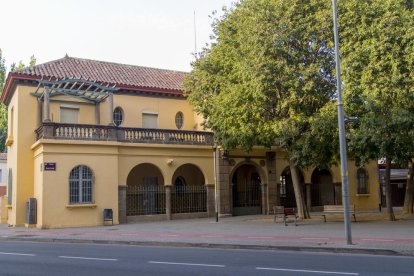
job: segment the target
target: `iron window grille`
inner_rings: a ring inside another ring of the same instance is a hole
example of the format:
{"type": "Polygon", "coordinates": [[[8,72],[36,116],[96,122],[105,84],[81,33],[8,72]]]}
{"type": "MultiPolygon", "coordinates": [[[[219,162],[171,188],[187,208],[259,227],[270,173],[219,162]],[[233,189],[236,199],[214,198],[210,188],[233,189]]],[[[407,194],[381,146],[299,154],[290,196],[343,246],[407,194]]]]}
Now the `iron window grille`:
{"type": "Polygon", "coordinates": [[[287,176],[284,175],[280,176],[280,197],[286,197],[286,177],[287,176]]]}
{"type": "Polygon", "coordinates": [[[116,107],[113,112],[113,121],[116,126],[118,126],[122,124],[123,120],[123,111],[120,107],[116,107]]]}
{"type": "Polygon", "coordinates": [[[369,193],[368,186],[368,175],[365,169],[361,168],[360,167],[357,171],[357,194],[367,194],[369,193]]]}
{"type": "Polygon", "coordinates": [[[184,118],[183,117],[183,113],[181,112],[177,112],[175,118],[175,122],[177,129],[181,129],[183,126],[183,122],[184,118]]]}
{"type": "Polygon", "coordinates": [[[70,186],[70,190],[69,199],[70,204],[74,204],[93,203],[93,175],[92,170],[88,167],[84,165],[79,165],[73,169],[70,173],[69,182],[70,186]]]}

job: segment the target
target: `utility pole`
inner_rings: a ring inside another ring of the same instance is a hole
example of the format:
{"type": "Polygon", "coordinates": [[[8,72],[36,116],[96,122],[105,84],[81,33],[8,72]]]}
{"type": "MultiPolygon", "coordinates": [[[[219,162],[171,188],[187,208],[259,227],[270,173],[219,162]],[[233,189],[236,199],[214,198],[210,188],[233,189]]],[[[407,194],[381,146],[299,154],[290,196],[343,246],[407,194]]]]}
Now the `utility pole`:
{"type": "Polygon", "coordinates": [[[344,218],[345,234],[348,246],[352,244],[351,225],[350,226],[349,197],[348,179],[347,158],[346,143],[345,120],[345,114],[343,105],[341,87],[340,66],[339,43],[338,29],[337,10],[337,0],[332,0],[333,8],[334,31],[335,43],[336,72],[337,78],[337,87],[338,105],[337,103],[338,116],[340,151],[341,167],[342,185],[342,189],[344,212],[344,218]]]}

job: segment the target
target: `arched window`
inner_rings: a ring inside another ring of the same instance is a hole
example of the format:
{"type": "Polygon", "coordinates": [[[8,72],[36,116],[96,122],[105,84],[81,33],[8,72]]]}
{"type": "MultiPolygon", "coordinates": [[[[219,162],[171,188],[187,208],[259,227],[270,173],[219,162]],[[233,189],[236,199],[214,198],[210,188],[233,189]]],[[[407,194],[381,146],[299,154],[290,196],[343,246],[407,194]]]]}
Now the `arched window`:
{"type": "Polygon", "coordinates": [[[70,186],[69,201],[70,204],[89,203],[93,203],[93,175],[92,170],[88,167],[83,165],[79,165],[70,171],[69,182],[70,186]]]}
{"type": "Polygon", "coordinates": [[[361,168],[360,167],[357,171],[357,194],[367,194],[369,193],[368,184],[368,175],[365,169],[361,168]]]}
{"type": "Polygon", "coordinates": [[[184,193],[185,189],[185,185],[186,185],[185,179],[181,176],[178,176],[175,181],[175,186],[176,192],[177,194],[181,194],[184,193]]]}
{"type": "Polygon", "coordinates": [[[183,127],[183,113],[181,112],[177,112],[175,118],[175,123],[177,128],[180,129],[183,127]]]}
{"type": "Polygon", "coordinates": [[[113,112],[113,121],[116,126],[118,126],[122,124],[123,120],[123,111],[120,107],[116,107],[113,112]]]}

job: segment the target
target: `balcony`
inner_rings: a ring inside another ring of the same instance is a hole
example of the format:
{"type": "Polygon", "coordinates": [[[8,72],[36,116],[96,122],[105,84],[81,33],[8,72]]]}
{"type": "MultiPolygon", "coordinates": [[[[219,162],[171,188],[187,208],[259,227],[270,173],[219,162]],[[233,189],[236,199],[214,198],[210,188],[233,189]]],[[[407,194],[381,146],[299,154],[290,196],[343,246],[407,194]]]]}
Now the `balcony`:
{"type": "Polygon", "coordinates": [[[100,141],[112,141],[136,143],[169,144],[202,145],[213,145],[213,132],[158,129],[132,128],[128,128],[112,126],[76,124],[50,123],[44,122],[35,132],[36,134],[36,140],[43,139],[81,140],[100,141]]]}

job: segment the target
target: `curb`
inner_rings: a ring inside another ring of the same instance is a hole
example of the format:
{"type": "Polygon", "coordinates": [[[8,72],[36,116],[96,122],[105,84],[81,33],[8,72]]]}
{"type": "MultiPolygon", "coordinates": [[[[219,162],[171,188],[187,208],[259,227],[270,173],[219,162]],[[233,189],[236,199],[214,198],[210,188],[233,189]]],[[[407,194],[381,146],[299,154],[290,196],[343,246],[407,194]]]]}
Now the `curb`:
{"type": "Polygon", "coordinates": [[[251,250],[287,251],[304,252],[342,253],[351,254],[366,254],[373,255],[396,256],[405,256],[414,257],[414,252],[404,252],[388,249],[362,248],[330,247],[293,246],[252,245],[242,244],[230,244],[208,243],[169,242],[167,241],[133,241],[111,240],[79,239],[68,239],[46,238],[31,238],[10,237],[6,238],[0,238],[0,241],[10,241],[33,242],[67,243],[88,244],[126,245],[135,246],[179,247],[196,248],[228,249],[251,250]]]}

